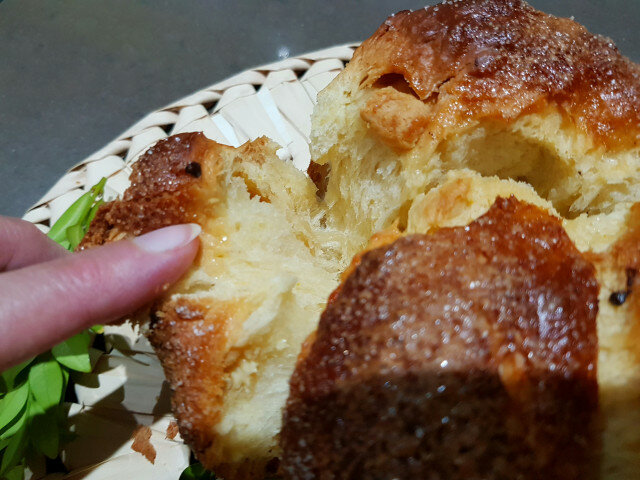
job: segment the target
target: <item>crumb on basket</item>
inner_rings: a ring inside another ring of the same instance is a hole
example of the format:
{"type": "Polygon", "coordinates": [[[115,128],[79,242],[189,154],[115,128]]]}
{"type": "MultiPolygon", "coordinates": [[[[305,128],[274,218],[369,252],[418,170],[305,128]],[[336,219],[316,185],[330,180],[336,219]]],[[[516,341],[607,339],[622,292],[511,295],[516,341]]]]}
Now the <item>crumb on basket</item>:
{"type": "Polygon", "coordinates": [[[133,443],[131,449],[143,455],[150,463],[155,464],[156,451],[150,441],[152,430],[147,426],[139,425],[132,435],[133,443]]]}
{"type": "Polygon", "coordinates": [[[172,440],[177,436],[179,429],[178,431],[178,426],[176,422],[175,421],[171,421],[168,426],[166,430],[166,438],[172,440]]]}

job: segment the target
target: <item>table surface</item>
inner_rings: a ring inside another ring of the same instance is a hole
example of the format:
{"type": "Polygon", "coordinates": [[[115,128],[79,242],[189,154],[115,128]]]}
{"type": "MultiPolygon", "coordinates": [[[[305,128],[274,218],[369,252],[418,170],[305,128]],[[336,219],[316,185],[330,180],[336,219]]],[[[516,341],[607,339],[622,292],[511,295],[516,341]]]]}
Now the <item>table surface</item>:
{"type": "MultiPolygon", "coordinates": [[[[192,0],[109,0],[0,0],[0,215],[20,216],[69,168],[107,143],[144,115],[170,102],[248,68],[286,57],[367,38],[392,11],[410,8],[416,9],[433,2],[356,0],[328,1],[288,0],[192,0]]],[[[593,31],[613,38],[623,53],[640,62],[640,0],[529,0],[533,6],[558,16],[573,17],[593,31]]]]}

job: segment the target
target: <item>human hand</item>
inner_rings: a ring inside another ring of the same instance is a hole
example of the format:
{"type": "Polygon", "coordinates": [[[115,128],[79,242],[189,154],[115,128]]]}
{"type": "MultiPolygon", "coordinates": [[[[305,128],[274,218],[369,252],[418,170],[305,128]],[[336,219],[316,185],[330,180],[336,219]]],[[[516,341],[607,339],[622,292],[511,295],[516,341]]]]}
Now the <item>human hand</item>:
{"type": "Polygon", "coordinates": [[[194,224],[179,225],[166,227],[130,240],[124,240],[78,253],[70,253],[48,238],[33,225],[21,220],[0,216],[0,371],[40,353],[92,325],[109,322],[134,311],[149,302],[183,274],[193,261],[198,250],[200,227],[194,224]]]}

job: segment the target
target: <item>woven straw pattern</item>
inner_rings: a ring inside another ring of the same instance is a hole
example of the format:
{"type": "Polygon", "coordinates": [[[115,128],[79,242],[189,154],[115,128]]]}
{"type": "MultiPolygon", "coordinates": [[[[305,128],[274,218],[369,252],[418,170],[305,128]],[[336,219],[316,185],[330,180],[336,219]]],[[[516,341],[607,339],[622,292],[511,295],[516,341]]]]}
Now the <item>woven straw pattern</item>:
{"type": "MultiPolygon", "coordinates": [[[[154,142],[177,133],[199,131],[221,143],[236,146],[263,135],[270,137],[283,147],[277,153],[283,160],[290,159],[299,169],[305,169],[309,161],[310,118],[317,95],[344,67],[357,45],[345,45],[315,52],[249,70],[190,95],[148,115],[125,131],[116,139],[75,166],[52,187],[24,216],[45,232],[73,202],[103,177],[108,177],[104,197],[111,199],[122,195],[129,184],[131,166],[154,142]]],[[[190,452],[179,436],[171,438],[167,429],[174,420],[170,410],[168,390],[160,363],[144,335],[130,325],[105,326],[105,341],[108,353],[92,350],[96,362],[93,372],[79,376],[74,387],[78,402],[69,405],[69,422],[78,437],[65,446],[61,456],[71,474],[53,474],[46,476],[46,480],[72,479],[101,480],[123,477],[144,480],[175,480],[188,464],[190,452]],[[154,464],[132,449],[132,432],[141,425],[151,428],[150,443],[157,452],[154,464]]],[[[37,479],[45,472],[34,471],[37,479]]]]}
{"type": "Polygon", "coordinates": [[[131,166],[148,147],[167,136],[183,132],[202,131],[207,137],[227,145],[236,146],[265,134],[284,147],[278,153],[282,159],[290,158],[298,168],[304,169],[309,161],[309,149],[310,117],[317,93],[333,79],[351,57],[357,44],[330,48],[248,70],[188,96],[148,115],[125,131],[116,139],[75,166],[64,176],[25,214],[24,219],[34,223],[45,232],[72,203],[103,177],[108,178],[105,190],[106,198],[111,199],[121,195],[128,186],[131,166]]]}

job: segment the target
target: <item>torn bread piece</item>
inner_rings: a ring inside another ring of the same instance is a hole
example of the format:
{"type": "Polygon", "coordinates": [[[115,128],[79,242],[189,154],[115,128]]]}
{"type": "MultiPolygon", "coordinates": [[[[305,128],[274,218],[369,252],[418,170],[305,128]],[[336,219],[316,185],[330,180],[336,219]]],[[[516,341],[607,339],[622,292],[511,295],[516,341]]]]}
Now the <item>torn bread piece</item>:
{"type": "Polygon", "coordinates": [[[343,266],[332,245],[340,241],[320,225],[320,209],[313,183],[290,163],[281,161],[276,154],[277,145],[263,137],[236,149],[216,143],[199,134],[181,134],[159,142],[134,164],[131,185],[121,200],[102,206],[82,246],[87,247],[142,233],[174,223],[197,222],[203,227],[200,252],[191,270],[152,307],[149,336],[173,390],[173,409],[183,437],[201,461],[223,478],[262,478],[271,460],[279,455],[276,438],[281,426],[281,412],[289,390],[288,383],[302,342],[312,330],[343,266]]]}
{"type": "MultiPolygon", "coordinates": [[[[599,397],[598,429],[590,444],[593,450],[582,460],[575,458],[573,464],[582,465],[585,458],[589,460],[586,478],[613,479],[633,479],[640,466],[640,434],[637,429],[628,427],[640,420],[640,298],[637,273],[640,269],[640,204],[635,204],[628,210],[621,205],[608,214],[585,215],[572,219],[562,218],[549,202],[539,197],[532,186],[522,182],[482,176],[475,172],[467,171],[448,175],[444,182],[416,200],[409,211],[406,229],[399,230],[397,220],[388,228],[374,235],[367,246],[358,253],[342,276],[342,282],[329,299],[328,306],[340,295],[347,280],[371,250],[383,249],[401,237],[427,233],[436,234],[444,229],[471,225],[488,212],[497,197],[515,197],[560,222],[563,228],[562,237],[569,237],[581,253],[582,261],[593,264],[599,289],[597,304],[597,373],[599,397]]],[[[521,227],[531,241],[551,249],[554,244],[542,235],[532,234],[525,222],[521,227]]],[[[300,465],[293,467],[291,462],[302,450],[290,443],[284,450],[292,450],[287,464],[298,476],[300,465]]],[[[301,363],[313,347],[317,335],[314,331],[301,354],[301,363]]],[[[328,453],[307,438],[303,443],[321,455],[328,453]]],[[[465,255],[465,246],[452,244],[454,255],[465,255]]],[[[452,303],[461,293],[453,288],[450,293],[452,303]]],[[[305,366],[312,372],[317,364],[317,358],[305,366]]],[[[299,408],[300,396],[288,400],[299,408]]],[[[393,308],[379,310],[393,316],[393,308]]],[[[340,349],[346,355],[353,353],[350,348],[340,349]]],[[[574,469],[572,475],[582,475],[584,471],[574,469]]],[[[298,431],[292,438],[301,439],[298,431]]],[[[297,422],[293,428],[304,428],[297,422]]],[[[309,457],[308,461],[323,461],[309,457]]],[[[496,234],[495,242],[502,238],[496,234]]],[[[566,471],[561,478],[568,478],[566,471]]],[[[499,254],[507,254],[502,248],[499,254]]],[[[576,293],[583,289],[576,287],[576,293]]]]}

